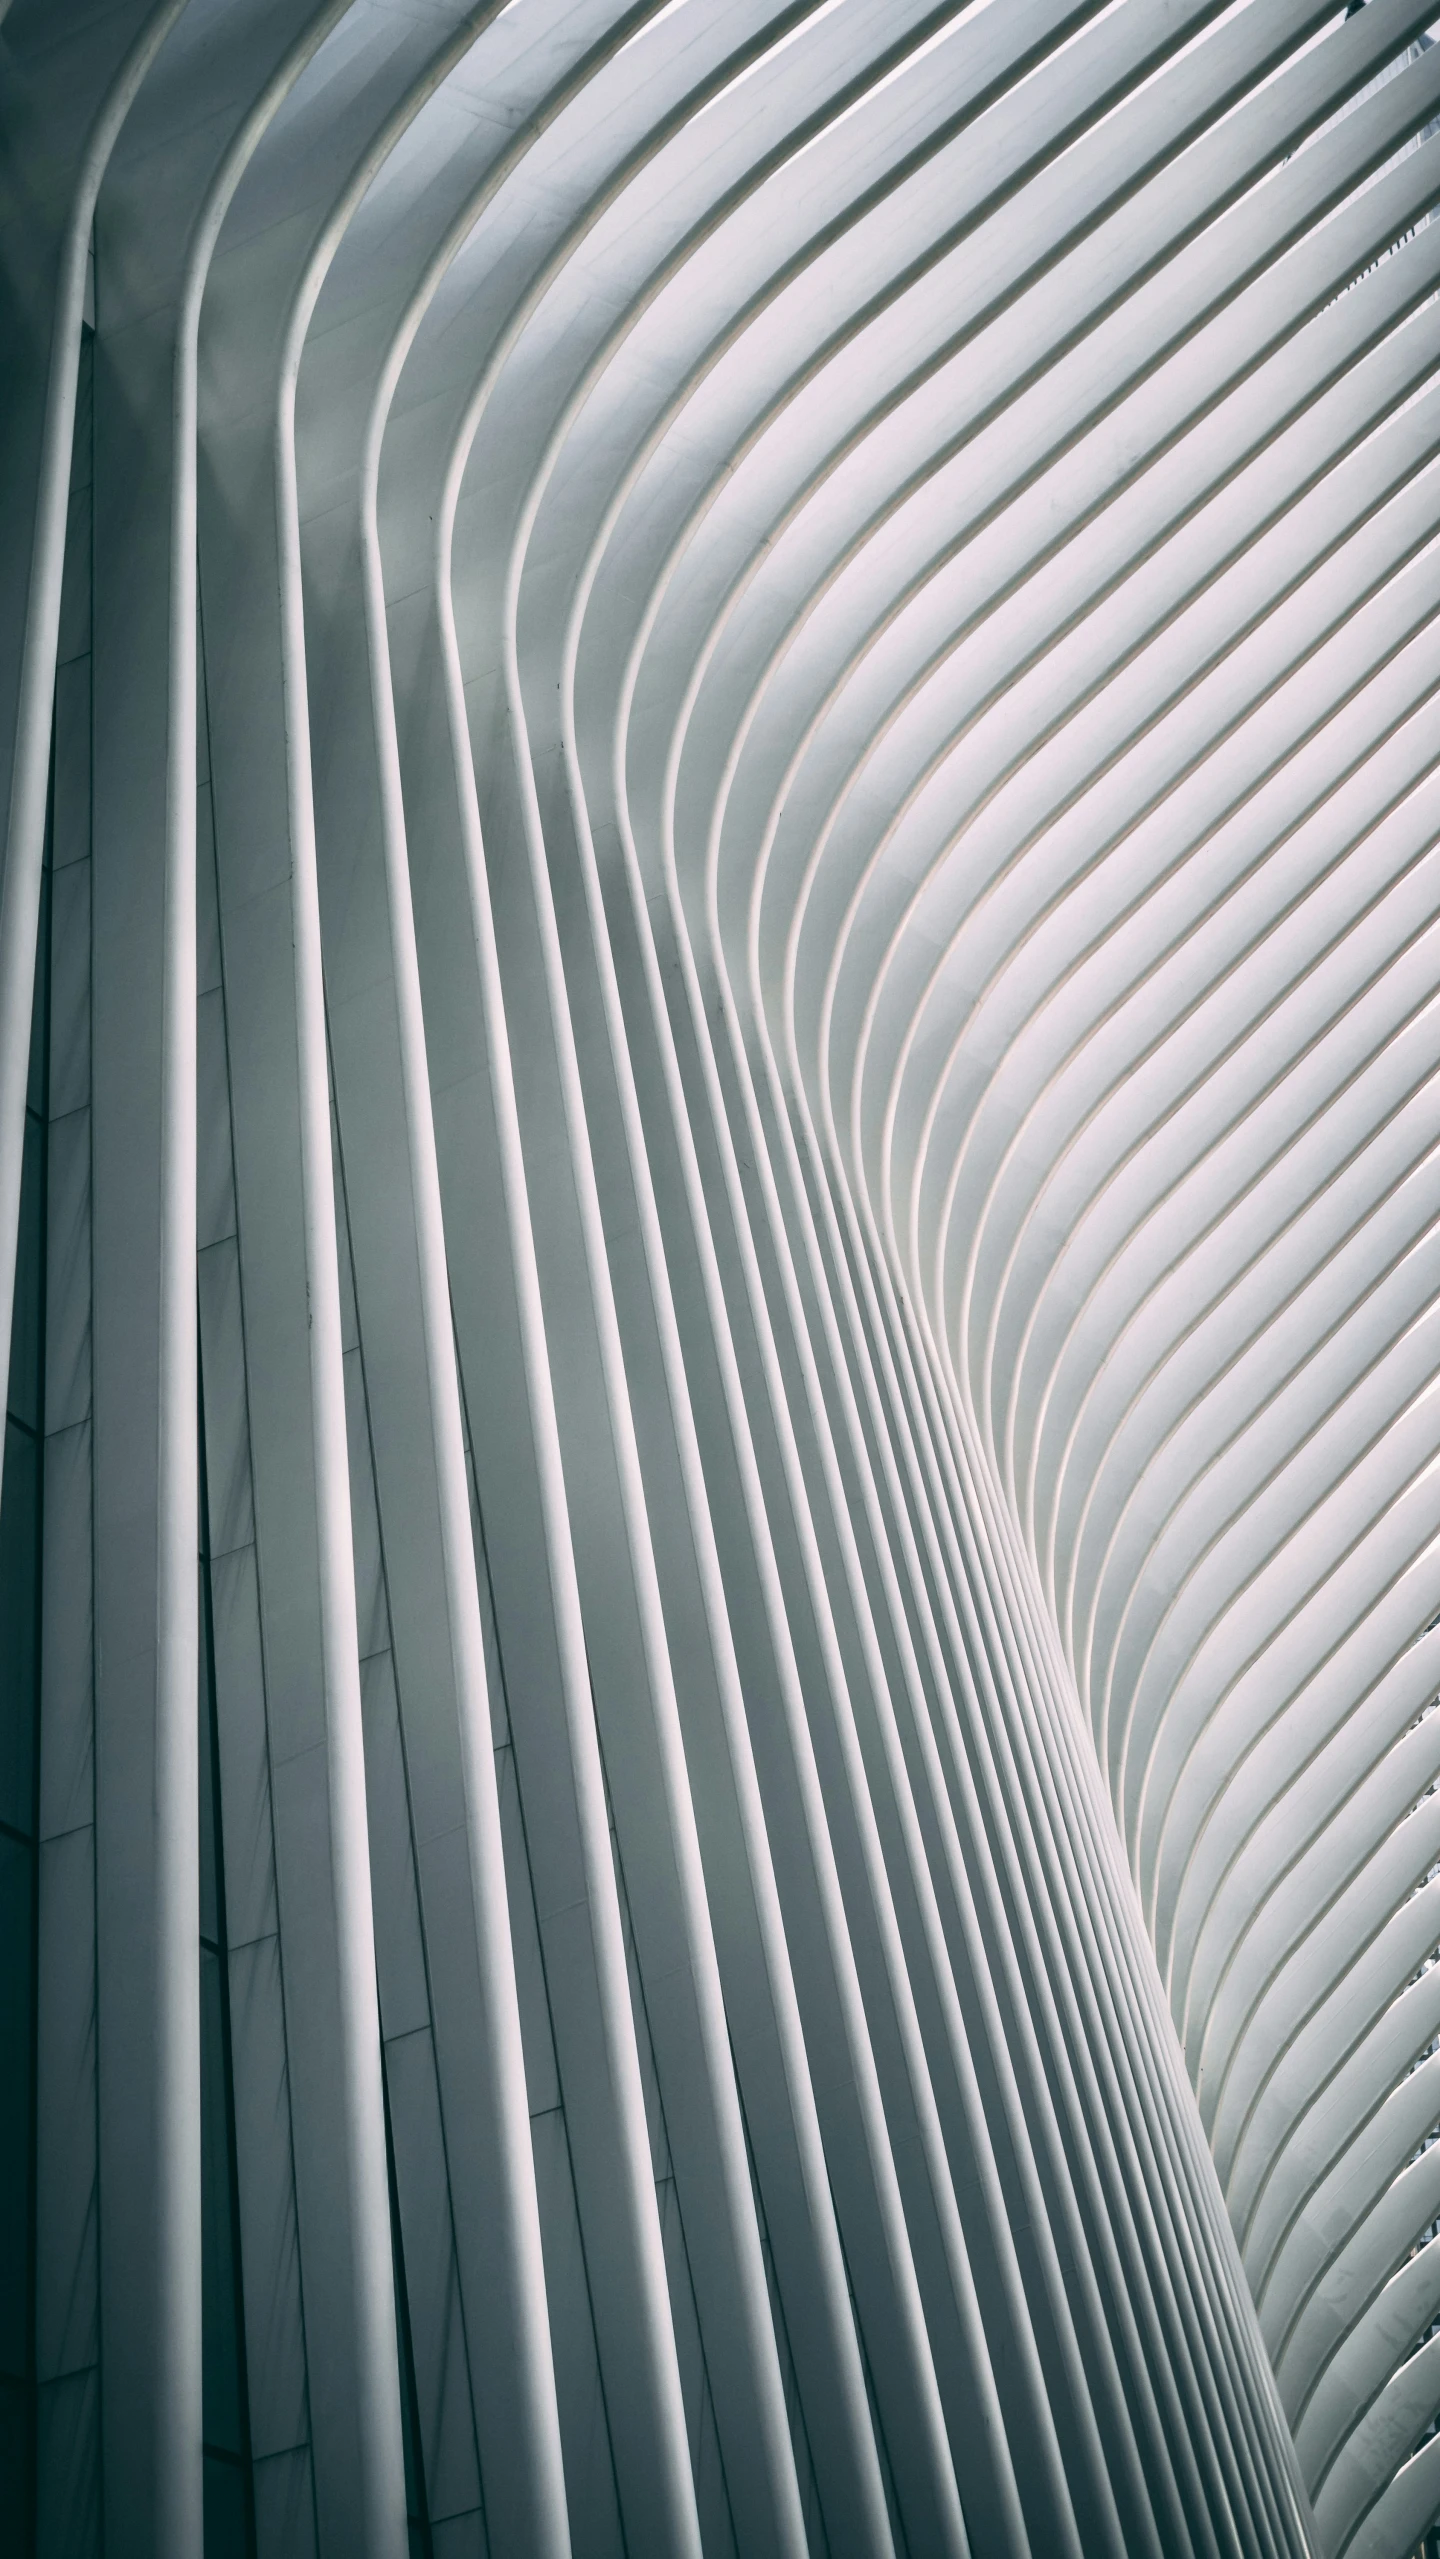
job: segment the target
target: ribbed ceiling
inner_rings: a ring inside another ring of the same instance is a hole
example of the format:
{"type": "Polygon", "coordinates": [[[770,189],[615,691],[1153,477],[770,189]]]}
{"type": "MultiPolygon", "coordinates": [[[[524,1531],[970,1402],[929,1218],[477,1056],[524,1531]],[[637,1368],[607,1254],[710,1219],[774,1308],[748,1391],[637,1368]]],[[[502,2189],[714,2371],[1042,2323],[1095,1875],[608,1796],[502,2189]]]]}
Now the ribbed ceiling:
{"type": "MultiPolygon", "coordinates": [[[[1171,2491],[1133,2375],[1182,2352],[1170,2310],[1108,2377],[1085,2340],[1182,2262],[1224,2299],[1228,2242],[1208,2224],[1190,2130],[1173,2131],[1129,1883],[1152,1948],[1327,2553],[1401,2559],[1440,2508],[1440,1718],[1436,1392],[1440,49],[1430,0],[190,0],[139,19],[136,94],[91,173],[100,350],[176,312],[171,647],[198,610],[226,918],[282,842],[323,957],[338,1150],[363,1225],[369,1055],[397,1061],[390,1168],[405,1167],[438,1472],[504,1433],[486,1370],[489,1290],[509,1289],[551,1541],[559,1652],[593,1684],[618,1845],[632,1882],[648,1820],[682,1840],[672,1901],[633,1915],[641,1978],[661,1977],[667,1909],[724,2008],[694,2029],[715,2073],[746,1964],[804,2032],[869,2378],[911,2551],[1301,2549],[1308,2524],[1255,2484],[1274,2451],[1216,2456],[1171,2491]],[[1095,2413],[1026,2440],[1008,2367],[966,2403],[1000,2446],[972,2492],[939,2348],[937,2284],[975,2363],[1025,2296],[1038,2404],[1067,2384],[1095,2413]],[[698,1684],[730,1734],[733,1823],[708,1820],[698,1684]],[[977,2214],[1052,2220],[1054,2267],[976,2242],[977,2214]],[[618,1706],[648,1664],[663,1775],[645,1777],[618,1706]],[[907,2180],[990,2198],[939,2205],[923,2240],[907,2180]],[[199,588],[187,604],[186,454],[194,456],[199,588]],[[726,1841],[762,1919],[725,1917],[726,1841]],[[883,2317],[856,2266],[866,2244],[890,2253],[883,2317]],[[1060,2161],[1075,2182],[1073,2231],[1053,2199],[1060,2161]]],[[[119,64],[115,18],[16,0],[4,24],[37,131],[89,121],[119,64]]],[[[870,2451],[815,2459],[832,2548],[879,2549],[891,2527],[870,2451]]],[[[52,666],[23,714],[3,929],[14,986],[52,666]]],[[[787,2445],[757,2457],[744,2552],[805,2546],[787,2445]]],[[[710,2542],[680,2464],[631,2555],[710,2542]]],[[[504,1474],[476,1466],[502,1634],[504,1474]]],[[[1230,2376],[1246,2370],[1248,2314],[1206,2309],[1230,2376]]]]}

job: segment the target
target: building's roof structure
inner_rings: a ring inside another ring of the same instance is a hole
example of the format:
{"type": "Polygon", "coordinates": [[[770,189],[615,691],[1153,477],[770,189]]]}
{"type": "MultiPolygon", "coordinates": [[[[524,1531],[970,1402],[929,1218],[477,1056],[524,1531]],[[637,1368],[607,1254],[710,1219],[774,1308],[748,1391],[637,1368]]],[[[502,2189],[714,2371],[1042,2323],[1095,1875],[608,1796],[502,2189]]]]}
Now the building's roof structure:
{"type": "Polygon", "coordinates": [[[203,2479],[232,2464],[238,2549],[398,2559],[409,2517],[437,2558],[1181,2553],[1405,2559],[1440,2508],[1440,1480],[1436,1432],[1440,51],[1411,0],[340,0],[15,0],[0,22],[0,267],[12,389],[0,427],[0,1308],[44,1303],[39,1792],[12,1825],[39,1894],[31,2391],[38,2548],[104,2512],[106,2559],[194,2552],[203,2479]],[[225,2088],[206,2168],[233,2199],[236,2448],[219,2444],[201,2263],[203,2089],[225,2088]],[[26,1245],[26,1145],[46,1151],[47,1245],[26,1245]],[[221,1865],[195,1830],[197,1682],[221,1865]]]}

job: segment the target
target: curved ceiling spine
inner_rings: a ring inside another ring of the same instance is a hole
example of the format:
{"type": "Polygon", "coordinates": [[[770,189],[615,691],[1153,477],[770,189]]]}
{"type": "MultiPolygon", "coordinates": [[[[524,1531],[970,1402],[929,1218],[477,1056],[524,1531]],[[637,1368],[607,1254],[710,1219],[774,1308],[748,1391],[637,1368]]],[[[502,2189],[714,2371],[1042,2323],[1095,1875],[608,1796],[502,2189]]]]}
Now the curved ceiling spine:
{"type": "Polygon", "coordinates": [[[0,906],[0,1245],[7,1340],[27,1341],[25,1151],[46,1124],[33,2375],[36,2545],[193,2554],[226,2495],[253,2552],[818,2553],[1410,2553],[1440,2507],[1440,1872],[1435,1753],[1434,883],[1439,45],[1408,0],[739,0],[183,0],[13,5],[0,22],[4,269],[18,389],[4,426],[6,864],[0,906]],[[217,2178],[239,2267],[217,2311],[217,2178]],[[49,1063],[31,1071],[37,948],[49,1063]]]}

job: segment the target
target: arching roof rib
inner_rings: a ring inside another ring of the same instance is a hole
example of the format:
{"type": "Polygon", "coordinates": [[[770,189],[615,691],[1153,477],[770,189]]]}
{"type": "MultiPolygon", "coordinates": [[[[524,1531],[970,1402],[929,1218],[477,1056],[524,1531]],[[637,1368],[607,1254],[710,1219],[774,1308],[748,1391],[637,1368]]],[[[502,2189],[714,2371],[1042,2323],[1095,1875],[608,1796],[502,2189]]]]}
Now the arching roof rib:
{"type": "MultiPolygon", "coordinates": [[[[43,872],[87,786],[56,698],[83,657],[89,694],[90,1270],[64,1279],[93,1334],[94,1971],[73,1988],[97,2035],[99,2494],[116,2551],[197,2549],[203,2449],[194,1705],[204,1653],[188,1558],[250,1555],[253,1703],[214,1669],[226,1867],[269,1876],[271,2119],[236,2024],[229,2053],[255,2548],[399,2555],[410,2518],[491,2553],[1271,2553],[1406,2559],[1440,2510],[1440,1859],[1435,1386],[1440,59],[1427,0],[479,0],[128,0],[108,12],[14,0],[0,27],[0,241],[16,391],[2,432],[0,1294],[10,1343],[43,872]]],[[[34,2337],[66,2272],[37,2253],[34,2337]]],[[[47,2018],[35,2113],[46,2229],[47,2018]]],[[[40,1802],[59,1741],[42,1684],[40,1802]]]]}

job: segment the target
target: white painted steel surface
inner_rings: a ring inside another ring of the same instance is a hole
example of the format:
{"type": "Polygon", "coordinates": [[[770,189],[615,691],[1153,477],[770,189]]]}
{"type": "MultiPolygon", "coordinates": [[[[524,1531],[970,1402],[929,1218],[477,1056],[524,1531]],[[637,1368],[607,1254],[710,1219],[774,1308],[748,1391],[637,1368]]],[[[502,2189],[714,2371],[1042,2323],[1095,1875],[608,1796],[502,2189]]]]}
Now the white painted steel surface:
{"type": "Polygon", "coordinates": [[[0,1335],[10,1343],[39,920],[49,1042],[32,2416],[39,2551],[523,2559],[1408,2554],[1440,2510],[1440,1661],[1435,1373],[1440,46],[1408,0],[480,0],[15,0],[0,20],[0,582],[0,1335]],[[234,2300],[202,2285],[201,1893],[220,1892],[226,2057],[203,2116],[239,2257],[234,2300]],[[209,2395],[218,2319],[243,2338],[235,2541],[222,2538],[209,2395]],[[201,1855],[213,1683],[223,1892],[201,1855]]]}

